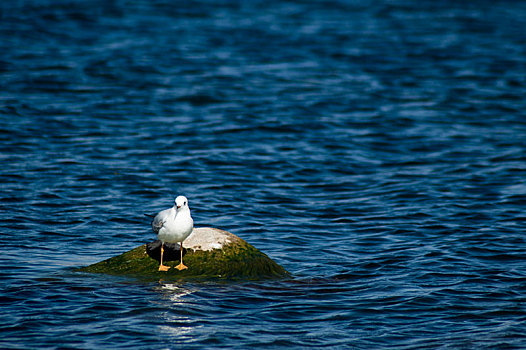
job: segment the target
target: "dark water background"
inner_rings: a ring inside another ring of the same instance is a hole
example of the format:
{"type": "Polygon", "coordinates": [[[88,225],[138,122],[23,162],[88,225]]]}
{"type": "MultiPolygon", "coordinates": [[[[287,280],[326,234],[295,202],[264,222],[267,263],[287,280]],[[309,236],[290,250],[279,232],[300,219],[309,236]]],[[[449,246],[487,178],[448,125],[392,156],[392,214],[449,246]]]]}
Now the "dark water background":
{"type": "Polygon", "coordinates": [[[510,349],[526,347],[526,2],[514,1],[173,1],[3,1],[0,6],[0,248],[0,348],[286,348],[510,349]],[[71,268],[96,262],[155,239],[144,214],[170,207],[177,193],[188,196],[196,226],[213,226],[231,231],[262,250],[292,273],[293,279],[270,281],[147,284],[128,279],[74,273],[71,268]]]}

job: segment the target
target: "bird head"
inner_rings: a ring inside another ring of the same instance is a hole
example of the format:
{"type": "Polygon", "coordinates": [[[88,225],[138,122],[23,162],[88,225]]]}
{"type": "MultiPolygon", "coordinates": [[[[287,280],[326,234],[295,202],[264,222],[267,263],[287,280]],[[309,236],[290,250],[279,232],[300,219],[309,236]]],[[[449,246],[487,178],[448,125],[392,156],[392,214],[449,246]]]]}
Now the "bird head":
{"type": "Polygon", "coordinates": [[[179,209],[183,207],[187,207],[188,205],[188,201],[186,197],[184,196],[178,196],[175,200],[175,204],[177,209],[179,209]]]}

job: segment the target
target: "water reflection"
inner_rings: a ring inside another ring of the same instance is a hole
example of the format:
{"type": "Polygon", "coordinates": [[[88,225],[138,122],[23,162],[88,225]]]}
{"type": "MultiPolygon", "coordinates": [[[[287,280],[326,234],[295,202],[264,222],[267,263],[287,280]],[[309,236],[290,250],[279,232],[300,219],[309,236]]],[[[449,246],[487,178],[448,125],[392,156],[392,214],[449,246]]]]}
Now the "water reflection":
{"type": "Polygon", "coordinates": [[[182,286],[174,283],[167,283],[160,279],[158,286],[154,290],[161,292],[166,300],[167,299],[176,304],[183,304],[184,302],[183,298],[187,295],[192,294],[195,290],[191,288],[182,286]]]}
{"type": "Polygon", "coordinates": [[[190,336],[196,329],[203,326],[196,324],[195,319],[192,315],[194,306],[192,302],[188,301],[187,297],[195,292],[195,288],[179,285],[175,283],[167,283],[160,279],[159,285],[154,288],[162,296],[160,303],[166,311],[160,313],[161,325],[157,326],[162,337],[168,337],[178,341],[190,341],[194,338],[190,336]]]}

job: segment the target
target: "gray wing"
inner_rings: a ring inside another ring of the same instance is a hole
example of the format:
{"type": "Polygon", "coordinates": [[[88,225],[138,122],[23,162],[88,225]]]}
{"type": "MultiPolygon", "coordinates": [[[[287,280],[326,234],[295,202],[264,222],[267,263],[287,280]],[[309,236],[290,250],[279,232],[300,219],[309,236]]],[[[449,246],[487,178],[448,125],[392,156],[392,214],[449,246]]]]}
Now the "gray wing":
{"type": "Polygon", "coordinates": [[[152,222],[152,230],[157,234],[158,234],[160,229],[162,228],[164,223],[166,222],[166,218],[168,217],[170,209],[166,209],[158,213],[154,218],[152,222]]]}

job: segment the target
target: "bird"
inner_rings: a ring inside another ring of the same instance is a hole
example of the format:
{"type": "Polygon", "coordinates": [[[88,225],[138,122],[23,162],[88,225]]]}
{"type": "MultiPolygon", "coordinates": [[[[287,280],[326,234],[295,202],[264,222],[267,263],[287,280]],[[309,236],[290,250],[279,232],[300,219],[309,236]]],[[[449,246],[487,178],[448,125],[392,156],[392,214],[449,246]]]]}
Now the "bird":
{"type": "Polygon", "coordinates": [[[193,227],[193,223],[187,198],[181,195],[175,199],[175,203],[173,207],[159,212],[154,218],[152,222],[152,229],[153,231],[161,242],[161,257],[159,271],[167,271],[171,268],[163,264],[164,243],[172,243],[179,242],[181,255],[180,264],[174,267],[180,271],[189,268],[183,264],[183,241],[192,233],[193,227]]]}

